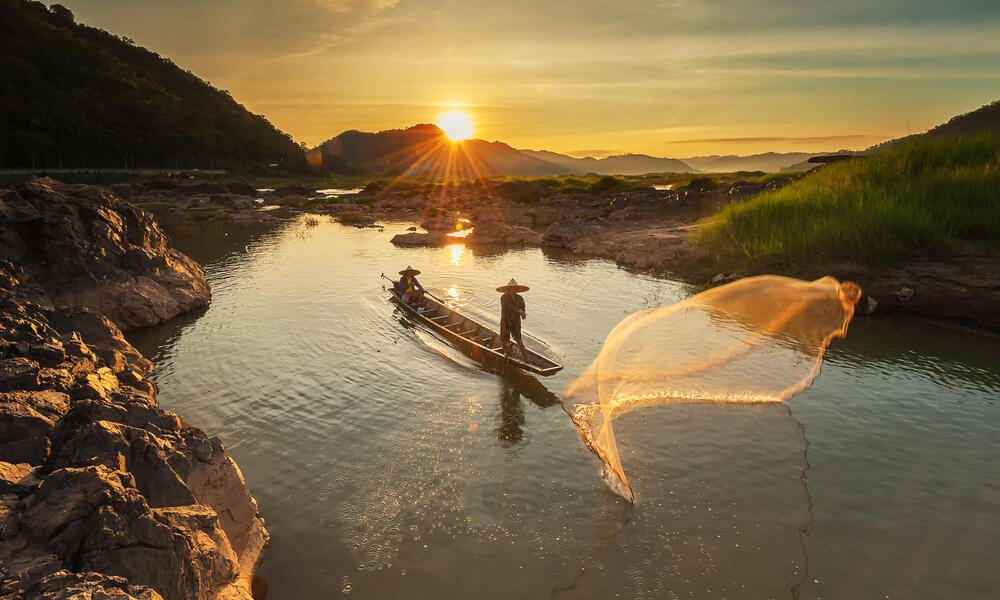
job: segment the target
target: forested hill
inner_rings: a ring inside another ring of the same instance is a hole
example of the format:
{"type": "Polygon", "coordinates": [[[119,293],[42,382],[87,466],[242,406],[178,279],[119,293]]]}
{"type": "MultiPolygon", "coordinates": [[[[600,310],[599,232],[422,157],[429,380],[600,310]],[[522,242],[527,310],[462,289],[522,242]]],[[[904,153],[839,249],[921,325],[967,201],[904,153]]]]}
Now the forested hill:
{"type": "Polygon", "coordinates": [[[157,54],[136,45],[131,40],[74,22],[73,14],[65,7],[24,0],[0,0],[0,168],[27,167],[231,168],[276,163],[287,169],[305,168],[304,152],[287,136],[261,116],[250,113],[230,96],[157,54]]]}
{"type": "Polygon", "coordinates": [[[904,141],[929,137],[960,137],[991,133],[995,134],[1000,133],[1000,99],[980,108],[954,117],[945,123],[939,125],[925,132],[887,141],[872,147],[871,150],[893,146],[904,141]]]}

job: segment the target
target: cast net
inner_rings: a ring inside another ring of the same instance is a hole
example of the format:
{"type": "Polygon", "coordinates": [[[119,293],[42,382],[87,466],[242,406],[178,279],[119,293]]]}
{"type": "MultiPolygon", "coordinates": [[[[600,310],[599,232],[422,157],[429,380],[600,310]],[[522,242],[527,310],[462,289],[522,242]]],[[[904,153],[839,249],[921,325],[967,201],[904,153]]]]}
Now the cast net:
{"type": "Polygon", "coordinates": [[[827,277],[811,282],[781,276],[757,276],[710,289],[671,306],[648,309],[626,317],[607,337],[599,354],[586,371],[563,391],[563,405],[588,445],[604,463],[602,475],[613,491],[634,502],[634,497],[619,456],[613,428],[614,418],[638,408],[690,402],[734,403],[783,402],[810,386],[820,371],[824,352],[833,338],[844,336],[862,290],[855,284],[827,277]]]}

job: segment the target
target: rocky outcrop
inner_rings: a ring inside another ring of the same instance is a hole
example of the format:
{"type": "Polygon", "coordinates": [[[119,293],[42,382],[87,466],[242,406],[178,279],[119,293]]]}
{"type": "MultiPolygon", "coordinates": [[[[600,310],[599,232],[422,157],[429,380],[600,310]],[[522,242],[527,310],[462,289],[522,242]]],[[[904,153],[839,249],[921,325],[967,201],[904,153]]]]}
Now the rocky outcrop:
{"type": "Polygon", "coordinates": [[[983,328],[1000,330],[1000,256],[962,256],[946,261],[930,261],[908,262],[889,268],[868,268],[861,265],[838,265],[833,268],[838,276],[851,279],[859,283],[864,291],[862,314],[904,312],[926,317],[962,322],[983,328]]]}
{"type": "MultiPolygon", "coordinates": [[[[148,380],[153,366],[123,338],[118,327],[104,316],[86,308],[50,306],[40,282],[52,283],[41,276],[29,284],[22,269],[0,260],[0,449],[0,598],[227,599],[250,599],[250,581],[268,536],[240,472],[220,441],[156,405],[156,387],[148,380]]],[[[94,230],[129,212],[121,207],[111,211],[103,200],[98,204],[60,202],[68,224],[87,223],[94,230]],[[95,205],[100,218],[80,218],[80,213],[95,205]]],[[[110,227],[127,240],[131,229],[110,227]]],[[[96,237],[101,245],[117,238],[108,234],[96,237]]],[[[102,245],[100,256],[108,256],[112,249],[102,245]]],[[[43,220],[37,228],[55,227],[43,220]]]]}
{"type": "Polygon", "coordinates": [[[507,245],[541,245],[543,235],[527,227],[515,225],[508,225],[501,222],[491,221],[479,221],[467,239],[467,243],[472,244],[507,245]]]}
{"type": "Polygon", "coordinates": [[[64,184],[48,178],[33,178],[23,185],[0,192],[0,257],[20,266],[32,282],[41,286],[55,305],[87,307],[105,315],[123,330],[152,325],[210,302],[210,290],[199,264],[171,247],[167,238],[150,214],[126,202],[103,187],[64,184]]]}
{"type": "Polygon", "coordinates": [[[652,269],[666,271],[673,269],[678,261],[687,258],[693,251],[687,240],[688,235],[696,229],[696,225],[677,226],[673,227],[651,224],[644,227],[627,227],[617,226],[611,221],[604,219],[589,220],[585,219],[568,219],[551,224],[542,237],[542,245],[566,250],[579,256],[612,258],[619,264],[639,269],[652,269]]]}

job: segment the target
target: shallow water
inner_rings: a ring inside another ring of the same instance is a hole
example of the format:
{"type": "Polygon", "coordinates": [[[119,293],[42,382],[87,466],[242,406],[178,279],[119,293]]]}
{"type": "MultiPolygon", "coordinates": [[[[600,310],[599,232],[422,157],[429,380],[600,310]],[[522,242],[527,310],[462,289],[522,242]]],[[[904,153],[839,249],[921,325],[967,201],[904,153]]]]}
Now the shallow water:
{"type": "Polygon", "coordinates": [[[670,304],[692,293],[679,283],[629,273],[606,261],[582,261],[533,249],[495,253],[454,246],[429,249],[395,248],[388,240],[410,224],[391,224],[382,232],[298,219],[275,226],[211,226],[203,231],[172,231],[177,246],[204,264],[214,293],[211,308],[129,336],[155,364],[161,404],[222,439],[241,467],[273,537],[260,571],[272,598],[328,598],[345,592],[357,597],[682,598],[986,598],[1000,586],[996,537],[1000,532],[1000,342],[905,319],[857,320],[831,348],[817,384],[785,405],[681,405],[630,413],[615,422],[621,455],[639,500],[634,507],[613,494],[599,477],[600,463],[584,446],[558,400],[562,388],[583,371],[618,320],[642,307],[670,304]],[[564,363],[565,370],[552,378],[502,377],[488,373],[406,318],[386,300],[379,272],[394,273],[408,263],[422,270],[422,284],[493,325],[499,309],[495,287],[514,277],[529,286],[526,321],[527,343],[564,363]]]}

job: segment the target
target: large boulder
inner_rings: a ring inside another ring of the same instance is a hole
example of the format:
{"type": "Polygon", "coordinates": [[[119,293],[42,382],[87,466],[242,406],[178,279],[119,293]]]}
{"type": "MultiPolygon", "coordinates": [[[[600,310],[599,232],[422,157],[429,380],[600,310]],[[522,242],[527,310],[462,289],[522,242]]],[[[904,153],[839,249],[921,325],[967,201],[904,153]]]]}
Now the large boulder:
{"type": "Polygon", "coordinates": [[[64,184],[48,178],[33,178],[24,184],[0,194],[0,257],[20,266],[26,278],[40,286],[55,305],[91,308],[106,316],[119,327],[126,330],[156,324],[186,311],[208,304],[212,295],[198,263],[171,247],[168,239],[150,214],[129,204],[103,187],[64,184]]]}

